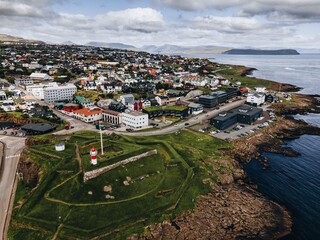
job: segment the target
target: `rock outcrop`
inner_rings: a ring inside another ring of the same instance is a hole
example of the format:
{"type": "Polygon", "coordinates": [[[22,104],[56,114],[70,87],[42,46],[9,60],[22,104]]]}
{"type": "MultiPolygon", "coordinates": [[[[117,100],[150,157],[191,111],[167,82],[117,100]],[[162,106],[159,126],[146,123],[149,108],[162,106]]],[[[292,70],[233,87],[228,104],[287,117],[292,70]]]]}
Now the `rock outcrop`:
{"type": "Polygon", "coordinates": [[[235,185],[228,185],[230,186],[220,188],[219,192],[205,195],[198,198],[195,209],[187,211],[182,214],[171,221],[166,221],[160,224],[153,225],[149,227],[149,233],[145,235],[133,237],[129,239],[164,239],[169,240],[190,239],[209,239],[213,240],[244,239],[277,239],[287,234],[291,231],[292,222],[290,216],[286,210],[279,205],[265,198],[260,194],[253,190],[245,186],[235,185]]]}

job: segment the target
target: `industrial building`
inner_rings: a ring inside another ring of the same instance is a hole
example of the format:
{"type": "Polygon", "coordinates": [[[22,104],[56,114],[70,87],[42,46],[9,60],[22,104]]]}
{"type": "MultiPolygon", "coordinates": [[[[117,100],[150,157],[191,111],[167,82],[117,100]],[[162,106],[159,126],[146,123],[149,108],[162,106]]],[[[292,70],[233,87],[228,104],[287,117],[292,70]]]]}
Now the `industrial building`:
{"type": "Polygon", "coordinates": [[[210,95],[216,97],[218,101],[218,104],[225,103],[227,101],[228,97],[227,93],[224,91],[218,91],[216,92],[211,92],[210,95]]]}
{"type": "Polygon", "coordinates": [[[199,104],[203,105],[203,107],[208,108],[212,108],[218,105],[218,100],[216,96],[204,95],[203,95],[199,97],[199,104]]]}
{"type": "Polygon", "coordinates": [[[21,131],[22,130],[26,132],[26,135],[36,135],[43,134],[51,132],[57,128],[53,125],[46,123],[35,123],[33,124],[27,124],[21,127],[21,131]]]}
{"type": "Polygon", "coordinates": [[[234,109],[233,109],[227,112],[221,113],[216,117],[211,119],[210,123],[220,130],[225,130],[238,123],[247,124],[251,124],[263,115],[263,110],[260,108],[256,108],[251,106],[245,105],[242,106],[234,109]]]}

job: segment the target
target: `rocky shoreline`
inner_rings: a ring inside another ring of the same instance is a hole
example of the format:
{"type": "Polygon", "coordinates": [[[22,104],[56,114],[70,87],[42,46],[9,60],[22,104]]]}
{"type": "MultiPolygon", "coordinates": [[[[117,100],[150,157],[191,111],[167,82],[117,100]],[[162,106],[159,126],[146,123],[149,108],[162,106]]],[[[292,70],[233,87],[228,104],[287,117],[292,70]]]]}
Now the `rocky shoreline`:
{"type": "Polygon", "coordinates": [[[279,205],[265,198],[260,194],[245,185],[231,184],[231,185],[219,188],[217,192],[208,194],[197,199],[197,204],[193,210],[186,211],[171,221],[164,221],[163,223],[154,225],[148,227],[149,234],[146,236],[134,236],[127,239],[136,239],[164,239],[168,240],[191,239],[189,240],[198,239],[224,240],[233,239],[278,239],[290,233],[292,222],[289,214],[279,205]]]}
{"type": "Polygon", "coordinates": [[[292,116],[287,116],[287,114],[306,114],[309,112],[316,113],[320,113],[318,96],[296,94],[296,101],[291,103],[278,103],[271,105],[277,116],[277,122],[272,123],[269,127],[244,138],[233,141],[234,148],[231,152],[231,156],[242,163],[246,163],[252,159],[259,157],[261,151],[283,154],[287,156],[297,156],[300,154],[285,145],[285,140],[294,139],[306,134],[313,135],[320,135],[320,128],[310,125],[303,121],[294,119],[292,116]]]}
{"type": "MultiPolygon", "coordinates": [[[[282,206],[266,198],[250,187],[250,183],[242,169],[242,164],[246,163],[252,159],[260,157],[260,152],[264,151],[283,154],[287,156],[296,156],[300,154],[285,145],[285,140],[297,138],[304,134],[320,135],[320,128],[309,125],[303,121],[294,119],[292,116],[285,116],[288,114],[305,114],[309,112],[316,113],[320,113],[320,109],[319,96],[315,96],[295,94],[295,101],[287,103],[278,103],[271,105],[277,116],[277,121],[273,123],[267,128],[261,130],[247,137],[236,140],[232,142],[233,146],[233,150],[225,150],[225,154],[231,156],[227,164],[232,165],[232,173],[224,172],[219,172],[218,177],[222,186],[211,183],[214,192],[197,198],[195,209],[184,212],[171,221],[165,221],[159,224],[148,226],[148,234],[134,236],[128,239],[212,239],[278,239],[287,235],[291,232],[292,220],[288,211],[282,206]]],[[[262,163],[267,165],[268,159],[261,159],[262,163]]],[[[226,163],[219,163],[225,166],[226,163]]]]}

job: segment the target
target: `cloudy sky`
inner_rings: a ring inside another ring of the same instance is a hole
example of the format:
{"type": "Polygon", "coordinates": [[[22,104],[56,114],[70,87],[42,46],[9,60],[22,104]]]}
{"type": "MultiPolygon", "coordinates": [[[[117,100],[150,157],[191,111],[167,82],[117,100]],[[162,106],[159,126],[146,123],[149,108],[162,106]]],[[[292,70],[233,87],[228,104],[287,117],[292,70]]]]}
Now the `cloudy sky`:
{"type": "Polygon", "coordinates": [[[92,41],[117,42],[134,45],[138,47],[151,44],[157,45],[174,44],[187,46],[206,45],[212,45],[232,47],[277,48],[320,48],[320,0],[0,0],[0,33],[57,43],[69,40],[81,44],[92,41]]]}

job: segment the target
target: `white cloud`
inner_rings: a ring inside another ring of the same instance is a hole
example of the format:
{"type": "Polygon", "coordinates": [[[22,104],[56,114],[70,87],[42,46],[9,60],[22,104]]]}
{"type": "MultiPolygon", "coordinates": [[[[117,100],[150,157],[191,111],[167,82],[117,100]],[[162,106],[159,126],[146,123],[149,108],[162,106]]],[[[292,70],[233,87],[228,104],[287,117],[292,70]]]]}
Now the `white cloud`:
{"type": "Polygon", "coordinates": [[[148,33],[149,32],[157,32],[163,29],[165,25],[164,18],[163,20],[163,15],[159,12],[151,8],[135,8],[133,9],[128,9],[121,11],[112,11],[107,13],[103,15],[98,15],[95,19],[97,25],[107,29],[124,30],[131,30],[135,31],[148,33]]]}
{"type": "Polygon", "coordinates": [[[254,18],[238,17],[230,17],[210,16],[198,16],[191,21],[193,27],[196,28],[211,30],[215,30],[220,32],[229,33],[244,33],[250,31],[255,31],[262,28],[264,24],[262,24],[255,19],[254,18]]]}

